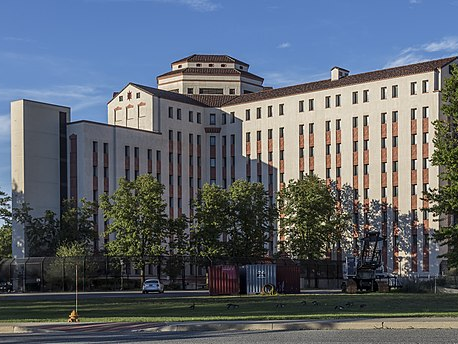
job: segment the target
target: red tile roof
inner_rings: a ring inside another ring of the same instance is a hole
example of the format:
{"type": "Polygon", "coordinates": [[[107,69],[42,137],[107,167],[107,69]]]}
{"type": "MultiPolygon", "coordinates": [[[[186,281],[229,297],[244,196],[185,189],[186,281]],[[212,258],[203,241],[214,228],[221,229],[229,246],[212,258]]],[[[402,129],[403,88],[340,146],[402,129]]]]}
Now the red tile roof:
{"type": "Polygon", "coordinates": [[[240,96],[226,104],[227,106],[264,100],[288,96],[297,94],[306,93],[358,84],[363,84],[369,82],[405,76],[417,74],[432,71],[456,60],[458,56],[408,65],[375,71],[347,76],[333,81],[329,79],[320,81],[302,84],[248,94],[240,96]]]}
{"type": "Polygon", "coordinates": [[[215,63],[236,63],[244,65],[248,67],[249,65],[228,55],[221,55],[201,54],[194,54],[179,60],[172,62],[172,64],[174,64],[182,62],[194,62],[215,63]]]}

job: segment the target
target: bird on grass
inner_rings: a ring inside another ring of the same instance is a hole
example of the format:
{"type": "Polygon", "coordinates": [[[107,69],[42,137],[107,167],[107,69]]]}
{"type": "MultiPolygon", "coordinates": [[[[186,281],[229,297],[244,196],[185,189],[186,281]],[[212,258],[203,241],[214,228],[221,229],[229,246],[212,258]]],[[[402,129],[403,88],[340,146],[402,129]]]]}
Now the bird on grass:
{"type": "Polygon", "coordinates": [[[195,303],[193,303],[190,307],[189,305],[189,309],[194,310],[195,308],[195,303]]]}
{"type": "Polygon", "coordinates": [[[344,310],[344,307],[340,305],[336,305],[334,308],[335,310],[339,309],[337,310],[344,310]]]}
{"type": "Polygon", "coordinates": [[[238,309],[239,307],[239,305],[238,304],[234,304],[228,303],[230,304],[227,304],[226,308],[229,309],[238,309]]]}
{"type": "Polygon", "coordinates": [[[360,304],[360,308],[363,308],[367,306],[366,304],[360,304]]]}
{"type": "Polygon", "coordinates": [[[284,308],[285,306],[286,305],[282,303],[278,303],[274,306],[277,308],[284,308]]]}
{"type": "Polygon", "coordinates": [[[345,306],[350,307],[352,307],[354,305],[353,302],[347,302],[345,305],[345,306]]]}
{"type": "Polygon", "coordinates": [[[304,300],[299,303],[305,306],[307,304],[306,300],[304,300]]]}
{"type": "Polygon", "coordinates": [[[318,302],[314,300],[315,301],[312,301],[313,306],[314,305],[318,305],[318,302]]]}

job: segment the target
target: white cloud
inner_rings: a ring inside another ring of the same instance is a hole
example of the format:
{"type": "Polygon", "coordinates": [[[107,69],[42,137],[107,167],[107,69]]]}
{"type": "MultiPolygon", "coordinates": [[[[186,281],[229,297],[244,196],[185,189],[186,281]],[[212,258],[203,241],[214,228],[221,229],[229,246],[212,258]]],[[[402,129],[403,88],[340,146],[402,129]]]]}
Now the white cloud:
{"type": "Polygon", "coordinates": [[[422,2],[422,0],[409,0],[409,3],[412,4],[421,4],[422,2]]]}
{"type": "Polygon", "coordinates": [[[280,44],[277,47],[277,48],[282,49],[288,48],[292,46],[291,45],[289,42],[284,42],[280,44]]]}
{"type": "Polygon", "coordinates": [[[424,45],[423,48],[426,52],[449,51],[457,51],[458,49],[458,37],[447,37],[438,42],[434,42],[430,43],[424,45]]]}
{"type": "Polygon", "coordinates": [[[426,43],[421,45],[408,47],[402,50],[398,56],[394,58],[385,65],[385,68],[395,67],[398,66],[416,63],[432,59],[458,54],[458,37],[445,37],[438,41],[426,43]]]}
{"type": "Polygon", "coordinates": [[[212,0],[85,0],[91,2],[95,1],[106,2],[159,2],[164,3],[177,4],[187,6],[194,10],[201,12],[212,12],[218,10],[221,6],[220,4],[215,2],[212,0]]]}

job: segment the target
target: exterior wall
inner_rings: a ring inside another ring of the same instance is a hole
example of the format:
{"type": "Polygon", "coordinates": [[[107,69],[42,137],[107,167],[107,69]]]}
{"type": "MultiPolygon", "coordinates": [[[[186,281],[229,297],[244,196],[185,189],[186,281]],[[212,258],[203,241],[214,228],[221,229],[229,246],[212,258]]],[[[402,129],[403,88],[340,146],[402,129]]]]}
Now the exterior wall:
{"type": "MultiPolygon", "coordinates": [[[[131,84],[125,87],[108,105],[108,125],[83,121],[69,124],[67,129],[70,179],[69,194],[78,198],[97,199],[101,192],[111,192],[116,189],[119,178],[133,179],[139,174],[152,173],[166,186],[164,198],[170,216],[192,215],[189,203],[204,183],[214,183],[227,187],[238,178],[263,182],[273,204],[277,192],[292,179],[297,179],[308,173],[314,173],[328,181],[334,180],[353,206],[347,209],[354,214],[352,227],[349,231],[349,244],[342,248],[351,255],[351,241],[371,228],[380,230],[383,238],[382,256],[386,273],[438,274],[438,246],[431,239],[437,224],[422,208],[428,205],[421,200],[423,188],[438,188],[438,168],[428,165],[433,149],[433,122],[440,114],[441,97],[440,88],[448,74],[448,65],[442,70],[299,94],[218,108],[193,105],[159,97],[131,84]],[[425,79],[430,87],[425,93],[422,88],[425,79]],[[416,83],[416,94],[411,94],[412,83],[416,83]],[[368,100],[363,99],[367,90],[368,100]],[[394,86],[398,94],[393,96],[394,86]]],[[[55,128],[55,111],[47,123],[48,114],[39,107],[46,106],[58,112],[60,108],[41,104],[30,108],[30,116],[24,115],[21,102],[13,102],[12,110],[13,182],[19,185],[18,191],[26,190],[24,180],[33,178],[24,174],[28,163],[38,156],[36,143],[27,156],[21,152],[37,139],[34,132],[46,124],[45,131],[52,127],[51,135],[59,135],[55,128]],[[24,125],[33,113],[34,127],[24,125]]],[[[55,146],[42,148],[55,160],[60,155],[55,146]]],[[[53,172],[47,174],[52,182],[56,180],[56,161],[46,166],[53,172]]],[[[100,235],[104,229],[102,214],[94,214],[100,235]]],[[[54,209],[59,203],[54,198],[42,209],[54,209]]],[[[275,250],[277,238],[272,238],[270,245],[271,253],[275,250]]],[[[42,195],[31,203],[40,203],[42,195]]],[[[206,85],[204,77],[198,85],[206,85]]],[[[226,80],[220,84],[229,87],[226,80]]],[[[102,248],[101,241],[95,248],[102,248]]]]}
{"type": "MultiPolygon", "coordinates": [[[[70,109],[66,107],[47,104],[26,100],[20,100],[11,103],[11,147],[12,169],[12,208],[20,208],[22,203],[28,203],[33,209],[31,215],[36,217],[43,216],[45,210],[50,210],[59,215],[61,199],[65,196],[61,183],[61,156],[61,119],[65,128],[70,118],[70,109]]],[[[27,256],[27,244],[25,239],[23,225],[13,222],[13,257],[20,258],[27,256]]]]}
{"type": "Polygon", "coordinates": [[[322,178],[336,180],[339,187],[347,185],[350,192],[354,189],[358,189],[360,208],[360,213],[364,214],[365,206],[372,223],[365,225],[364,215],[356,221],[360,235],[363,228],[382,229],[385,240],[384,248],[385,272],[397,272],[400,268],[405,272],[413,270],[421,274],[437,274],[438,265],[431,265],[436,259],[438,247],[431,240],[433,230],[437,226],[428,215],[423,216],[421,209],[426,205],[421,201],[423,185],[433,188],[437,187],[437,168],[427,164],[427,168],[422,168],[424,158],[430,159],[433,149],[432,140],[434,132],[431,124],[439,115],[440,92],[434,91],[434,72],[426,73],[356,85],[225,107],[223,109],[226,113],[234,112],[242,130],[242,157],[250,156],[251,181],[261,180],[265,185],[269,185],[268,165],[272,165],[276,170],[274,192],[290,180],[300,178],[302,173],[313,172],[322,178]],[[261,179],[257,176],[256,162],[259,152],[263,163],[261,179]],[[429,92],[422,93],[422,80],[429,80],[429,92]],[[417,95],[410,95],[411,82],[417,82],[417,95]],[[358,104],[352,104],[352,92],[358,92],[358,104]],[[369,91],[369,102],[363,102],[363,90],[369,91]],[[392,98],[392,87],[397,85],[398,97],[392,98]],[[381,87],[387,88],[386,99],[381,99],[381,87]],[[386,215],[381,214],[380,207],[385,202],[387,207],[386,215]],[[425,246],[429,248],[429,257],[422,257],[425,246]],[[427,107],[429,112],[428,118],[423,118],[422,111],[427,107]],[[336,95],[340,95],[341,106],[335,106],[336,95]],[[309,112],[309,99],[314,99],[314,108],[309,112]],[[397,110],[399,120],[393,124],[393,114],[397,110]],[[411,109],[417,109],[415,120],[411,119],[411,109]],[[330,108],[325,108],[325,99],[330,96],[330,108]],[[393,161],[398,161],[398,172],[393,171],[393,161]],[[393,135],[398,137],[397,147],[393,147],[393,135]],[[359,122],[357,128],[353,128],[353,117],[359,122]],[[416,144],[411,145],[412,135],[416,135],[416,144]],[[261,142],[257,141],[257,131],[261,131],[261,142]],[[279,114],[279,105],[283,104],[283,115],[279,114]],[[272,117],[268,116],[268,106],[272,107],[272,117]],[[261,118],[257,118],[257,108],[261,108],[261,118]],[[272,140],[268,139],[268,129],[272,130],[272,140]],[[246,142],[246,134],[250,133],[251,142],[246,142]],[[423,133],[427,133],[427,141],[423,144],[423,133]],[[310,123],[313,127],[313,134],[308,133],[310,123]],[[299,104],[303,100],[303,111],[299,111],[299,104]],[[336,130],[336,122],[340,120],[340,130],[336,130]],[[412,170],[412,160],[416,160],[416,167],[412,170]],[[386,162],[385,170],[382,174],[382,162],[386,162]],[[357,152],[353,152],[354,140],[357,146],[357,152]],[[386,138],[384,144],[386,148],[382,149],[382,138],[386,138]],[[385,117],[385,124],[381,122],[382,112],[385,117]],[[280,130],[283,130],[284,139],[280,139],[280,130]],[[392,194],[397,186],[398,197],[392,194]],[[340,142],[340,154],[335,150],[340,142]],[[309,150],[312,146],[314,151],[312,157],[309,150]],[[387,194],[382,198],[382,187],[387,194]],[[250,113],[250,120],[247,120],[247,109],[250,113]],[[325,130],[329,121],[330,131],[325,130]],[[303,135],[298,134],[302,125],[303,135]],[[269,150],[273,158],[269,162],[269,150]],[[354,177],[354,165],[358,173],[354,177]],[[365,116],[368,123],[364,126],[365,116]]]}

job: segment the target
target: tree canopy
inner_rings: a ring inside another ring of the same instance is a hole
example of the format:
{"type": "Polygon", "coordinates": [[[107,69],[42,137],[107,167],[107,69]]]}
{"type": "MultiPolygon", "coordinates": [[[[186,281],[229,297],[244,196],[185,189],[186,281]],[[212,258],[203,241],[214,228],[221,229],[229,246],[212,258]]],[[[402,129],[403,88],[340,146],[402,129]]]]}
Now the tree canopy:
{"type": "Polygon", "coordinates": [[[278,205],[280,214],[280,235],[281,237],[280,250],[296,258],[305,259],[320,259],[326,254],[331,244],[336,242],[341,238],[342,232],[342,220],[341,215],[337,208],[336,200],[332,195],[330,189],[326,186],[325,181],[319,178],[315,175],[306,175],[302,180],[290,181],[288,185],[280,191],[278,199],[278,205]]]}
{"type": "Polygon", "coordinates": [[[109,222],[105,235],[114,234],[114,238],[107,243],[105,247],[109,256],[130,257],[135,259],[137,268],[141,269],[144,276],[144,266],[154,257],[166,253],[167,221],[165,213],[166,205],[162,197],[164,190],[164,186],[149,174],[145,174],[132,181],[120,179],[118,189],[110,196],[104,194],[100,196],[100,207],[103,211],[105,220],[109,222]]]}
{"type": "Polygon", "coordinates": [[[10,257],[12,253],[12,234],[11,221],[12,215],[10,207],[11,197],[4,192],[0,190],[0,257],[10,257]]]}
{"type": "Polygon", "coordinates": [[[442,245],[448,245],[448,252],[444,254],[448,261],[449,267],[458,267],[458,67],[453,64],[451,68],[452,74],[446,81],[442,89],[442,115],[438,120],[433,123],[435,130],[435,136],[433,140],[434,146],[434,151],[432,157],[432,164],[439,167],[439,175],[440,185],[438,189],[432,189],[427,191],[426,196],[430,203],[430,211],[442,221],[439,230],[435,233],[434,238],[442,245]]]}

